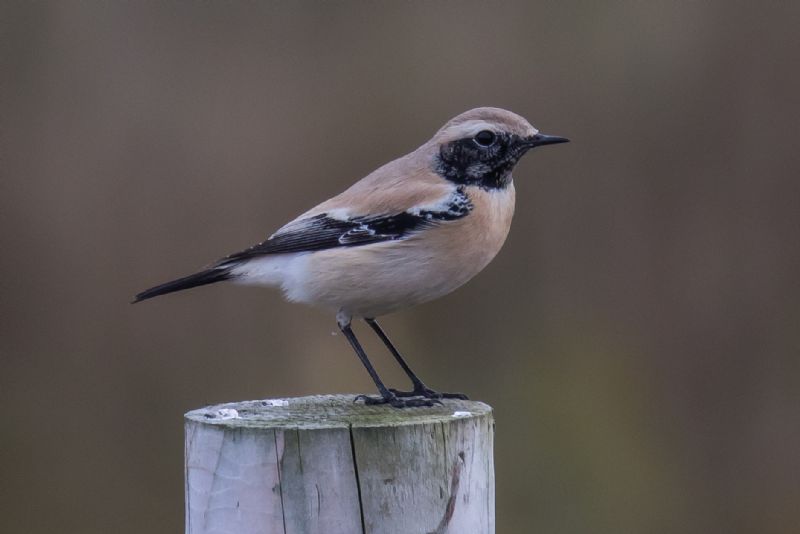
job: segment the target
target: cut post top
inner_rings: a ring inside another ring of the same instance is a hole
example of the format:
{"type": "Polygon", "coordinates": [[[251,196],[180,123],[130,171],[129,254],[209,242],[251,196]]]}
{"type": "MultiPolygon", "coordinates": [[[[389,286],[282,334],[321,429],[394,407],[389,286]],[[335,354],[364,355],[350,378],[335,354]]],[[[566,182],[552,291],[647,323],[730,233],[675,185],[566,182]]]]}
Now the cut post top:
{"type": "Polygon", "coordinates": [[[194,422],[230,428],[251,429],[282,428],[313,429],[399,426],[447,422],[458,419],[467,419],[484,416],[492,412],[491,407],[481,402],[450,399],[443,399],[440,406],[398,409],[385,405],[369,406],[360,401],[354,402],[355,394],[337,394],[275,399],[245,401],[215,405],[193,410],[185,414],[186,419],[194,422]]]}

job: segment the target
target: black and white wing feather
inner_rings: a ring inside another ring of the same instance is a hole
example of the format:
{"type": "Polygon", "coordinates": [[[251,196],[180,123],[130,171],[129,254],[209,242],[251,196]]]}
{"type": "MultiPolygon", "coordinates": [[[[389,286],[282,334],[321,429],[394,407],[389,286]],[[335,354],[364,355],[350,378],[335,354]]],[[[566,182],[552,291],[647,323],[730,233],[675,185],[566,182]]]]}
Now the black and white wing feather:
{"type": "Polygon", "coordinates": [[[410,209],[396,213],[376,215],[343,217],[337,213],[321,213],[293,221],[282,228],[268,239],[245,250],[229,255],[220,261],[219,265],[228,265],[265,255],[318,251],[332,248],[360,246],[406,238],[424,229],[466,216],[474,207],[462,187],[458,188],[446,201],[436,206],[418,209],[410,209]]]}

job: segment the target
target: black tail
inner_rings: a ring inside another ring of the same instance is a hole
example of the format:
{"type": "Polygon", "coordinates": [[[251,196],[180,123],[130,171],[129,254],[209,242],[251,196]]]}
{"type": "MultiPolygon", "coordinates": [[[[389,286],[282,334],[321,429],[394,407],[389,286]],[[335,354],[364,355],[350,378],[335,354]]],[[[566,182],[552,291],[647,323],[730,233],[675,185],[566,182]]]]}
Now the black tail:
{"type": "Polygon", "coordinates": [[[136,295],[132,303],[136,303],[147,299],[166,294],[230,279],[232,276],[229,269],[225,268],[213,268],[162,284],[146,290],[136,295]]]}

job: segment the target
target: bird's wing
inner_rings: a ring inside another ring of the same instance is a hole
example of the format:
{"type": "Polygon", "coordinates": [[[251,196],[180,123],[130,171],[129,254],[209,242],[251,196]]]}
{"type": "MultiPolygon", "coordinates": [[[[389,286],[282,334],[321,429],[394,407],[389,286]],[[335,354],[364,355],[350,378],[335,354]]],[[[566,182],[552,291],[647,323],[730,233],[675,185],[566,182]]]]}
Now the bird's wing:
{"type": "Polygon", "coordinates": [[[220,261],[219,265],[225,265],[264,255],[315,251],[339,247],[351,247],[402,239],[427,228],[465,217],[472,209],[472,203],[462,187],[446,186],[434,189],[429,188],[426,201],[419,196],[416,202],[401,201],[393,206],[385,200],[385,191],[365,195],[358,195],[358,202],[347,203],[346,192],[300,216],[280,229],[268,239],[245,250],[228,256],[220,261]]]}

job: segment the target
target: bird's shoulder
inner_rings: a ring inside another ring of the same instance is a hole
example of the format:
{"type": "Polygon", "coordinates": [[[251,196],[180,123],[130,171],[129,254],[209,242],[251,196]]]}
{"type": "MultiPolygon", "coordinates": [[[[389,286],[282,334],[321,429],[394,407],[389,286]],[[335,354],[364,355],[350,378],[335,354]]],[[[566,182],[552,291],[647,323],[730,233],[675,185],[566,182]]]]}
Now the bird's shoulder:
{"type": "Polygon", "coordinates": [[[453,183],[443,179],[417,157],[415,152],[384,165],[352,185],[341,193],[323,202],[299,216],[295,221],[326,212],[330,212],[355,216],[365,216],[400,212],[422,205],[434,204],[451,195],[456,188],[453,183]]]}

